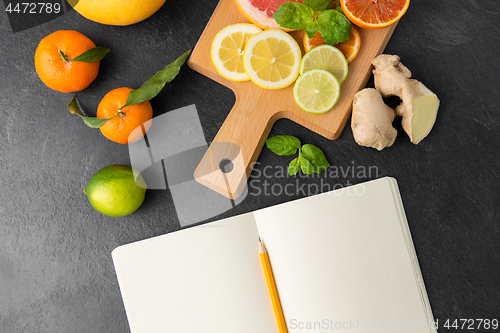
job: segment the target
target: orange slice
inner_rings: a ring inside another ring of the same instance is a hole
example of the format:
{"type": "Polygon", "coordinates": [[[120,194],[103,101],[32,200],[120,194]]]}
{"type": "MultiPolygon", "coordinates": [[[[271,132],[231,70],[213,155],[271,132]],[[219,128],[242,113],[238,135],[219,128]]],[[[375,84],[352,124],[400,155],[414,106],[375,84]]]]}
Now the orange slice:
{"type": "MultiPolygon", "coordinates": [[[[348,40],[335,45],[345,56],[348,63],[352,62],[356,57],[359,51],[361,44],[361,38],[359,33],[353,24],[351,27],[351,38],[348,40]]],[[[305,33],[303,42],[305,51],[307,52],[311,49],[317,46],[325,44],[318,31],[313,38],[308,38],[305,33]]]]}
{"type": "Polygon", "coordinates": [[[368,29],[373,29],[386,27],[398,21],[405,13],[409,6],[410,0],[341,0],[340,2],[343,12],[350,21],[360,27],[368,29]]]}
{"type": "Polygon", "coordinates": [[[291,29],[283,28],[274,20],[273,15],[278,9],[280,5],[286,2],[303,2],[300,0],[234,0],[238,8],[245,17],[251,22],[259,27],[263,29],[280,29],[286,31],[292,31],[291,29]]]}

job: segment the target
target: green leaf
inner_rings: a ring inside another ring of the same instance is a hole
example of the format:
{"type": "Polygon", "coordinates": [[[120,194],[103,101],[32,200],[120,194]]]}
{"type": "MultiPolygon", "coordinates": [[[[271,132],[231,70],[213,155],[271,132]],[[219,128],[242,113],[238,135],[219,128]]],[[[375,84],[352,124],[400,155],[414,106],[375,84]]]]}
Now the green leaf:
{"type": "Polygon", "coordinates": [[[76,95],[74,95],[72,99],[68,105],[68,110],[71,112],[69,113],[80,115],[78,116],[84,117],[84,116],[79,107],[77,102],[76,95]]]}
{"type": "Polygon", "coordinates": [[[346,18],[342,11],[336,10],[340,7],[337,7],[337,9],[334,9],[323,11],[319,14],[315,23],[317,27],[317,31],[319,31],[323,40],[327,43],[331,45],[335,45],[341,42],[348,40],[350,37],[351,26],[351,22],[346,18]]]}
{"type": "Polygon", "coordinates": [[[280,26],[291,29],[298,29],[296,30],[304,29],[313,23],[314,13],[312,8],[302,3],[290,2],[286,2],[281,4],[277,11],[273,15],[273,17],[280,26]]]}
{"type": "Polygon", "coordinates": [[[295,158],[295,159],[291,161],[288,167],[288,171],[289,175],[293,176],[293,175],[297,174],[300,169],[300,165],[299,158],[295,158]]]}
{"type": "Polygon", "coordinates": [[[110,53],[110,49],[103,47],[96,47],[87,51],[82,54],[71,60],[70,61],[91,62],[95,62],[100,60],[104,58],[109,51],[110,53]]]}
{"type": "Polygon", "coordinates": [[[99,128],[104,125],[107,121],[115,117],[119,112],[116,113],[113,117],[106,119],[90,117],[85,117],[81,111],[79,107],[77,102],[76,95],[74,95],[71,101],[68,105],[68,109],[70,113],[75,114],[81,117],[86,125],[92,128],[99,128]]]}
{"type": "Polygon", "coordinates": [[[309,6],[315,11],[321,11],[329,9],[331,9],[334,3],[334,0],[303,0],[303,3],[309,6]]]}
{"type": "Polygon", "coordinates": [[[276,154],[282,156],[286,156],[295,154],[300,147],[301,144],[299,140],[295,137],[287,135],[278,135],[267,139],[266,142],[267,147],[276,154]]]}
{"type": "Polygon", "coordinates": [[[300,167],[303,173],[309,175],[313,173],[314,172],[314,168],[310,161],[304,157],[300,156],[299,159],[300,167]]]}
{"type": "Polygon", "coordinates": [[[308,38],[313,38],[318,30],[318,26],[314,23],[305,29],[306,35],[307,33],[308,38]]]}
{"type": "Polygon", "coordinates": [[[164,69],[158,72],[152,77],[149,79],[139,88],[130,92],[127,99],[126,103],[123,107],[139,104],[145,101],[149,101],[153,98],[162,90],[166,83],[170,82],[176,77],[180,70],[180,68],[184,63],[190,54],[191,50],[190,49],[173,62],[165,67],[164,69]]]}
{"type": "Polygon", "coordinates": [[[310,144],[305,144],[307,145],[302,146],[301,152],[301,156],[308,160],[311,164],[313,169],[311,170],[315,173],[321,173],[327,169],[330,165],[325,156],[322,150],[315,146],[310,144]]]}

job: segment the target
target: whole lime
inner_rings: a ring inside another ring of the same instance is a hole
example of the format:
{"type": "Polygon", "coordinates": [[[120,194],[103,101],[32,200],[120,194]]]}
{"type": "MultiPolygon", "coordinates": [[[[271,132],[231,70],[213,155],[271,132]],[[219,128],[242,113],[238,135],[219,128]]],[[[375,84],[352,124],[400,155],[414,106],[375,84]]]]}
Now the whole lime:
{"type": "Polygon", "coordinates": [[[144,201],[146,189],[146,185],[140,173],[134,170],[130,166],[124,165],[110,165],[100,170],[92,176],[84,191],[91,205],[99,212],[106,215],[115,217],[129,215],[138,209],[144,201]]]}

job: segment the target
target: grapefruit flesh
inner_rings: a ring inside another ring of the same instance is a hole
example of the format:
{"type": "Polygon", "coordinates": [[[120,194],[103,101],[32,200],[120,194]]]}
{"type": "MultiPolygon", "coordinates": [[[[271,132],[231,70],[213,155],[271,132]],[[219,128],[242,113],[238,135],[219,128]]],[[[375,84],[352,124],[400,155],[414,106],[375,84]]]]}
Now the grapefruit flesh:
{"type": "Polygon", "coordinates": [[[287,29],[282,27],[274,20],[273,16],[280,6],[282,4],[286,2],[298,2],[302,3],[302,0],[234,0],[238,8],[247,19],[254,24],[263,29],[280,29],[286,31],[291,31],[291,29],[287,29]]]}

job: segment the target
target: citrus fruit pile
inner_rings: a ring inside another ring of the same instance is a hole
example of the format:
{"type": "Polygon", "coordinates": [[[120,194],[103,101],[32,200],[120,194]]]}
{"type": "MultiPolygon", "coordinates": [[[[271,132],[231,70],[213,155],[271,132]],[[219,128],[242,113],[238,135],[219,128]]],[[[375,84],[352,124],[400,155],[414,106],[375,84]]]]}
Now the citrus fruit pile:
{"type": "MultiPolygon", "coordinates": [[[[361,45],[361,37],[358,31],[353,24],[351,27],[351,35],[350,39],[335,45],[344,55],[348,63],[351,63],[356,57],[360,49],[361,45]]],[[[313,38],[308,38],[307,34],[304,34],[304,38],[303,42],[304,46],[304,50],[307,52],[313,48],[317,46],[326,44],[323,40],[318,31],[313,38]]]]}
{"type": "MultiPolygon", "coordinates": [[[[153,114],[149,100],[155,97],[162,89],[166,83],[172,81],[179,72],[180,68],[190,54],[189,50],[148,80],[138,90],[125,87],[112,90],[103,97],[97,109],[97,117],[85,117],[80,109],[75,95],[68,106],[69,112],[79,115],[89,127],[99,128],[106,138],[125,145],[140,140],[150,128],[153,114]]],[[[97,77],[101,59],[111,50],[97,46],[87,37],[77,31],[61,30],[48,35],[41,40],[35,52],[35,69],[42,82],[52,89],[65,93],[81,91],[89,86],[97,77]]],[[[123,216],[131,214],[140,207],[145,197],[146,185],[140,173],[125,165],[112,165],[102,169],[93,176],[84,191],[91,205],[100,213],[111,216],[123,216]]],[[[108,24],[123,25],[135,23],[154,13],[166,0],[134,1],[136,0],[122,1],[107,0],[105,1],[81,0],[72,2],[76,10],[95,21],[108,24]],[[129,10],[122,13],[125,5],[129,10]]]]}
{"type": "Polygon", "coordinates": [[[325,113],[332,109],[339,99],[340,93],[340,86],[345,80],[348,74],[348,66],[346,58],[340,50],[330,45],[326,44],[314,48],[305,54],[301,62],[300,69],[300,75],[295,84],[293,92],[295,101],[304,111],[312,113],[325,113]]]}
{"type": "Polygon", "coordinates": [[[214,38],[211,50],[211,58],[214,65],[221,76],[233,81],[245,81],[250,80],[260,87],[267,89],[280,89],[291,85],[298,77],[301,55],[301,50],[297,43],[289,34],[278,29],[271,29],[262,31],[259,27],[251,24],[234,24],[224,28],[214,38]]]}

